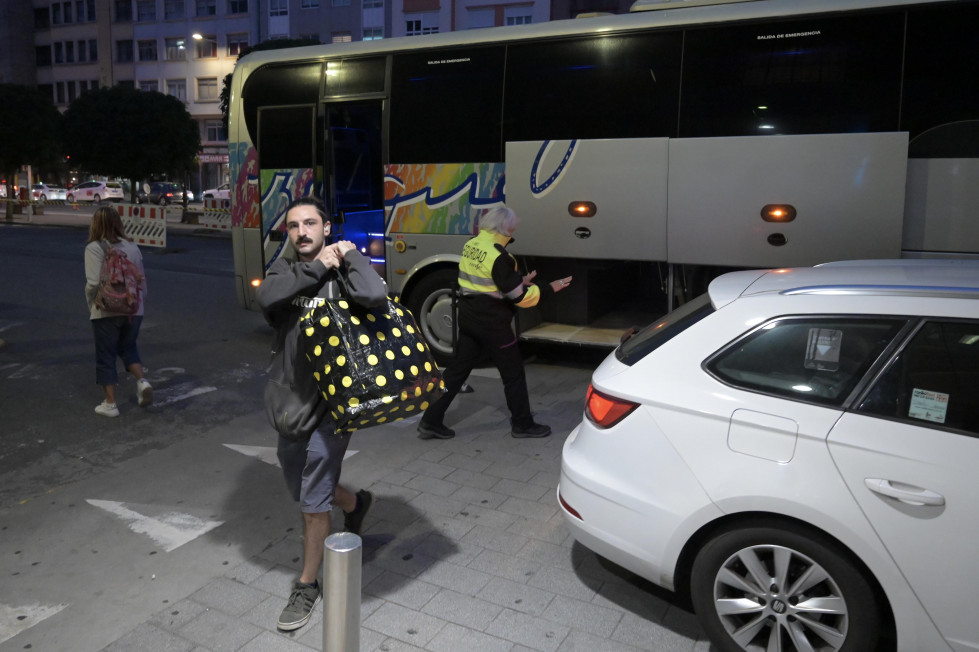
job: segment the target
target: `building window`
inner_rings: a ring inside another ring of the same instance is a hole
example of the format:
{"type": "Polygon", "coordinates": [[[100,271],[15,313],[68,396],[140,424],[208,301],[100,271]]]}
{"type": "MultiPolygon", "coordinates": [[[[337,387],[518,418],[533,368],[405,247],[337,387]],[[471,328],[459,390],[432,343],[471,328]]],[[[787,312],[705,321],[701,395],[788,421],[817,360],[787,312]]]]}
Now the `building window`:
{"type": "Polygon", "coordinates": [[[132,10],[132,0],[115,0],[115,22],[132,22],[133,17],[132,10]]]}
{"type": "Polygon", "coordinates": [[[158,58],[157,47],[157,43],[155,39],[151,40],[142,40],[138,41],[139,61],[156,61],[158,58]]]}
{"type": "Polygon", "coordinates": [[[301,0],[301,8],[304,9],[318,8],[320,5],[318,0],[301,0]]]}
{"type": "Polygon", "coordinates": [[[76,22],[80,23],[85,21],[85,4],[84,0],[76,0],[75,5],[75,14],[76,22]]]}
{"type": "Polygon", "coordinates": [[[429,34],[434,33],[438,33],[439,29],[438,24],[438,13],[427,13],[425,14],[415,14],[419,17],[410,19],[406,21],[406,35],[409,36],[429,34]]]}
{"type": "Polygon", "coordinates": [[[65,92],[65,83],[60,81],[55,83],[56,95],[56,104],[62,105],[66,103],[65,92]]]}
{"type": "Polygon", "coordinates": [[[77,45],[78,61],[83,63],[87,61],[87,41],[83,40],[78,40],[77,45]]]}
{"type": "Polygon", "coordinates": [[[165,56],[168,61],[186,60],[186,42],[184,38],[176,37],[174,38],[165,38],[165,45],[166,51],[165,56]]]}
{"type": "Polygon", "coordinates": [[[90,39],[88,42],[88,59],[90,62],[94,62],[98,61],[98,46],[97,39],[90,39]]]}
{"type": "Polygon", "coordinates": [[[379,27],[374,27],[372,28],[364,28],[363,33],[363,38],[362,40],[366,41],[375,40],[379,40],[383,39],[383,28],[379,27]]]}
{"type": "Polygon", "coordinates": [[[363,9],[376,8],[383,8],[384,4],[383,0],[363,0],[363,9]]]}
{"type": "Polygon", "coordinates": [[[36,46],[36,65],[39,67],[46,67],[52,64],[51,46],[36,46]]]}
{"type": "Polygon", "coordinates": [[[34,9],[34,25],[35,29],[45,29],[50,27],[50,9],[46,7],[34,9]]]}
{"type": "Polygon", "coordinates": [[[196,0],[196,16],[201,17],[212,16],[216,15],[216,0],[196,0]]]}
{"type": "Polygon", "coordinates": [[[219,100],[217,77],[211,77],[209,78],[201,78],[197,79],[197,98],[198,102],[211,102],[219,100]]]}
{"type": "Polygon", "coordinates": [[[269,16],[288,16],[288,7],[287,0],[269,0],[269,16]]]}
{"type": "Polygon", "coordinates": [[[139,89],[142,91],[151,92],[158,92],[159,88],[158,80],[144,80],[139,82],[139,89]]]}
{"type": "Polygon", "coordinates": [[[530,15],[520,15],[518,16],[507,16],[505,19],[505,25],[509,26],[516,25],[531,24],[532,20],[530,15]]]}
{"type": "Polygon", "coordinates": [[[67,90],[67,100],[69,104],[75,100],[77,96],[76,87],[74,80],[66,82],[67,90]]]}
{"type": "Polygon", "coordinates": [[[65,59],[66,63],[75,63],[75,58],[74,41],[68,41],[64,43],[65,47],[65,59]]]}
{"type": "Polygon", "coordinates": [[[142,22],[150,22],[156,20],[156,0],[137,0],[136,10],[137,12],[137,21],[142,22]]]}
{"type": "Polygon", "coordinates": [[[134,53],[133,42],[132,40],[121,40],[116,42],[116,63],[125,63],[132,62],[134,53]]]}
{"type": "Polygon", "coordinates": [[[72,2],[64,2],[63,7],[64,23],[69,24],[73,22],[72,2]]]}
{"type": "Polygon", "coordinates": [[[348,31],[339,31],[337,32],[333,32],[331,36],[331,43],[348,43],[352,41],[352,34],[348,31]]]}
{"type": "Polygon", "coordinates": [[[208,142],[227,141],[227,133],[221,120],[204,120],[205,134],[205,141],[208,142]]]}
{"type": "Polygon", "coordinates": [[[56,3],[51,5],[51,23],[54,25],[58,25],[62,23],[61,12],[61,3],[56,3]]]}
{"type": "Polygon", "coordinates": [[[184,14],[185,10],[184,5],[184,0],[164,0],[164,19],[175,19],[184,18],[184,14]]]}
{"type": "Polygon", "coordinates": [[[88,21],[92,22],[96,21],[96,0],[86,0],[86,6],[87,10],[86,13],[88,21]]]}
{"type": "Polygon", "coordinates": [[[54,63],[59,64],[64,63],[63,44],[64,43],[58,42],[53,43],[54,53],[54,63]]]}
{"type": "Polygon", "coordinates": [[[204,35],[201,39],[195,41],[196,57],[200,59],[203,58],[217,58],[217,47],[216,36],[212,35],[204,35]]]}
{"type": "Polygon", "coordinates": [[[228,34],[227,38],[228,44],[228,56],[239,56],[243,50],[248,47],[248,33],[239,33],[237,34],[228,34]]]}
{"type": "Polygon", "coordinates": [[[166,94],[175,97],[181,101],[186,102],[186,79],[168,79],[166,82],[166,94]]]}
{"type": "Polygon", "coordinates": [[[242,14],[247,13],[248,9],[248,4],[247,0],[228,0],[228,14],[242,14]]]}

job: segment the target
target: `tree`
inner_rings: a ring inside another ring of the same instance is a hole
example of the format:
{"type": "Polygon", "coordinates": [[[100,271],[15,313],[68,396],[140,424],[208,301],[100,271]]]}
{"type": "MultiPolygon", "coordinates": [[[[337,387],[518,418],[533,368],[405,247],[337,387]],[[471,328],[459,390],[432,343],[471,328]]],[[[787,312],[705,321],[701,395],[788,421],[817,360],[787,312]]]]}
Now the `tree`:
{"type": "Polygon", "coordinates": [[[130,179],[132,198],[135,202],[137,183],[153,174],[165,173],[181,180],[196,166],[196,158],[200,149],[200,133],[198,124],[191,116],[182,102],[174,97],[156,92],[150,92],[117,86],[88,92],[74,101],[64,115],[65,147],[78,167],[110,176],[130,179]]]}
{"type": "MultiPolygon", "coordinates": [[[[44,165],[56,161],[60,156],[58,138],[61,116],[48,97],[31,87],[5,83],[0,85],[0,131],[0,171],[7,180],[7,196],[13,199],[13,185],[19,168],[24,165],[44,165]]],[[[13,201],[6,203],[6,218],[11,220],[13,212],[13,201]]]]}

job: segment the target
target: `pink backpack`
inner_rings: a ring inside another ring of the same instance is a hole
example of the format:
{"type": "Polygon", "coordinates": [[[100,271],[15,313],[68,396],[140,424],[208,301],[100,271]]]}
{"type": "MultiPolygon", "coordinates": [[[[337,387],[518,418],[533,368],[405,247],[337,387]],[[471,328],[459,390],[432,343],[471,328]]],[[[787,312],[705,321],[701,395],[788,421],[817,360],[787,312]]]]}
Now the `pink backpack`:
{"type": "Polygon", "coordinates": [[[95,305],[100,311],[131,315],[136,313],[139,309],[141,284],[143,277],[137,265],[128,259],[124,251],[118,248],[110,246],[104,240],[99,242],[104,254],[100,272],[99,285],[95,299],[95,305]]]}

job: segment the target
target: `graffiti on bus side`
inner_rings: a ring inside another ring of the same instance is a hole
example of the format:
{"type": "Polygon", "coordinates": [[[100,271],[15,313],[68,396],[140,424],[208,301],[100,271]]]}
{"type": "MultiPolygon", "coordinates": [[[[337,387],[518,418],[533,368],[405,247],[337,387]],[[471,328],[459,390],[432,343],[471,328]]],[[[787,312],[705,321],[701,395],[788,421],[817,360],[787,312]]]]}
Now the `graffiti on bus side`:
{"type": "Polygon", "coordinates": [[[233,227],[257,228],[261,220],[261,214],[259,202],[258,167],[257,152],[251,144],[246,142],[234,142],[229,144],[229,158],[231,177],[234,181],[233,185],[234,193],[231,218],[233,227]]]}
{"type": "Polygon", "coordinates": [[[289,205],[295,198],[320,195],[315,190],[315,174],[313,169],[301,168],[300,169],[260,170],[262,192],[261,204],[263,241],[266,251],[266,270],[268,270],[273,262],[281,253],[287,241],[286,238],[272,240],[269,236],[273,230],[285,231],[284,223],[285,213],[289,205]]]}
{"type": "Polygon", "coordinates": [[[504,201],[505,166],[501,163],[468,163],[464,164],[402,164],[385,166],[384,184],[387,233],[464,234],[473,234],[475,230],[475,218],[478,212],[504,201]]]}

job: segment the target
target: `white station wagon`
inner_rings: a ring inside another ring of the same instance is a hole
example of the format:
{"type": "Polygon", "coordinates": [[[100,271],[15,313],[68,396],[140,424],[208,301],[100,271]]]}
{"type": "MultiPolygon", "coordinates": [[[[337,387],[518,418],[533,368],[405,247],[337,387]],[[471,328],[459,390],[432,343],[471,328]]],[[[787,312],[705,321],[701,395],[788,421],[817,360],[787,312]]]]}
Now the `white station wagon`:
{"type": "Polygon", "coordinates": [[[574,537],[587,547],[656,584],[688,597],[716,650],[846,650],[870,652],[879,645],[911,652],[979,650],[979,315],[979,260],[842,261],[809,268],[733,272],[713,280],[707,293],[630,337],[594,371],[583,420],[565,442],[558,498],[574,537]]]}

